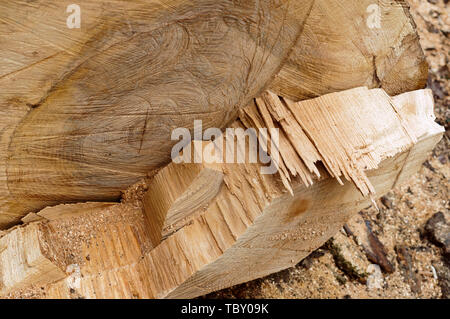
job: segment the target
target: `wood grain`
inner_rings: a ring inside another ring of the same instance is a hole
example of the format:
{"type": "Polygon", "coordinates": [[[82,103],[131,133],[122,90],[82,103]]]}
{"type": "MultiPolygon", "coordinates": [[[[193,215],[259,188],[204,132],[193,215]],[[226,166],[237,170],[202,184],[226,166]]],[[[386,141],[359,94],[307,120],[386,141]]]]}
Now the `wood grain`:
{"type": "Polygon", "coordinates": [[[8,0],[0,3],[0,206],[0,229],[16,223],[26,214],[54,204],[82,201],[109,201],[118,199],[122,190],[169,162],[171,145],[170,132],[177,127],[192,129],[194,120],[203,120],[203,128],[214,127],[223,128],[237,117],[237,112],[270,85],[275,93],[284,93],[297,99],[361,85],[374,86],[374,78],[380,79],[382,87],[396,93],[422,85],[425,77],[422,56],[409,16],[397,2],[382,3],[384,15],[382,27],[378,32],[365,30],[363,14],[365,1],[349,1],[345,8],[336,1],[253,0],[245,1],[184,0],[78,1],[81,11],[81,29],[69,29],[66,25],[66,8],[70,1],[32,0],[8,0]]]}
{"type": "MultiPolygon", "coordinates": [[[[261,163],[226,164],[215,163],[213,167],[202,163],[184,164],[171,163],[156,175],[141,206],[126,202],[114,205],[100,203],[64,205],[47,208],[36,215],[44,219],[34,221],[18,229],[25,233],[37,231],[47,266],[64,270],[65,277],[41,277],[41,282],[21,277],[8,285],[8,289],[3,291],[10,297],[29,295],[36,297],[61,298],[190,298],[270,274],[294,265],[334,235],[354,213],[370,204],[370,198],[363,196],[353,182],[344,180],[340,183],[322,167],[318,167],[321,178],[315,178],[312,184],[305,184],[299,175],[291,177],[292,196],[287,190],[279,174],[265,175],[260,173],[261,163]],[[185,207],[192,207],[183,214],[184,222],[162,239],[163,225],[170,223],[180,202],[185,207]],[[217,192],[204,194],[205,182],[203,172],[218,175],[221,186],[217,192]],[[164,203],[152,200],[151,195],[165,194],[164,203]],[[172,189],[181,179],[185,183],[178,192],[172,189]],[[155,227],[149,228],[148,223],[155,223],[155,227]],[[152,210],[157,210],[158,214],[152,214],[152,210]]],[[[407,138],[399,138],[384,149],[389,155],[382,159],[378,166],[365,172],[377,196],[382,195],[400,182],[404,181],[419,169],[427,154],[442,137],[443,128],[434,123],[432,94],[429,90],[420,90],[393,98],[395,106],[385,98],[386,108],[380,108],[379,119],[397,121],[402,118],[416,141],[413,146],[407,138]],[[391,112],[389,108],[398,110],[398,114],[391,112]]],[[[347,120],[350,127],[362,127],[371,120],[372,114],[363,111],[359,120],[338,107],[334,115],[347,120]]],[[[10,273],[13,265],[0,245],[0,274],[10,273]]],[[[385,138],[375,130],[368,133],[375,146],[385,138]]],[[[392,136],[404,136],[404,126],[393,125],[392,136]]],[[[12,240],[15,229],[0,236],[0,244],[12,240]]],[[[21,246],[16,248],[15,255],[22,256],[27,249],[21,246]]],[[[332,103],[325,97],[308,103],[332,103]]],[[[45,269],[33,268],[35,274],[44,273],[45,269]]],[[[302,103],[296,104],[299,112],[309,112],[301,107],[302,103]]],[[[346,127],[336,126],[335,130],[345,133],[346,127]]],[[[356,91],[370,96],[370,90],[356,91]]],[[[369,149],[375,157],[378,148],[369,149]]],[[[237,120],[233,127],[244,127],[237,120]]],[[[29,250],[41,252],[35,245],[29,250]]],[[[347,97],[349,92],[341,92],[342,96],[347,97]]]]}
{"type": "Polygon", "coordinates": [[[319,96],[325,94],[353,88],[359,86],[366,86],[370,88],[382,88],[391,96],[425,87],[428,73],[428,66],[418,40],[415,23],[410,14],[407,2],[403,0],[385,1],[360,0],[356,1],[316,0],[313,5],[312,10],[305,22],[302,32],[287,61],[270,86],[270,90],[280,95],[296,101],[319,96]],[[373,11],[367,9],[372,5],[378,5],[380,16],[380,28],[372,28],[367,25],[373,11]]]}
{"type": "Polygon", "coordinates": [[[1,202],[0,225],[5,226],[17,220],[21,215],[56,203],[86,200],[109,200],[119,198],[120,191],[169,161],[172,142],[169,134],[176,127],[192,128],[194,119],[203,120],[203,127],[222,127],[236,117],[238,109],[261,91],[278,71],[300,32],[302,18],[308,14],[311,1],[245,1],[241,2],[204,0],[190,1],[78,1],[82,11],[82,29],[66,28],[66,1],[39,0],[31,3],[24,1],[9,1],[0,3],[0,35],[3,49],[0,58],[0,110],[3,120],[2,125],[0,198],[1,202]]]}

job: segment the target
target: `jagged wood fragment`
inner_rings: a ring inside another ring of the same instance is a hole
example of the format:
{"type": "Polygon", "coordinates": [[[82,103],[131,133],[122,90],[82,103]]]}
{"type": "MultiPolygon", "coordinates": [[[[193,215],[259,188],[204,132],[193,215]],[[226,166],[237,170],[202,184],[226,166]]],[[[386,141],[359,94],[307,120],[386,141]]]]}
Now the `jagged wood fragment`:
{"type": "Polygon", "coordinates": [[[155,246],[159,244],[162,238],[177,230],[186,224],[190,218],[190,215],[196,211],[206,208],[219,191],[223,180],[223,174],[221,170],[214,169],[213,165],[192,165],[180,164],[176,166],[168,166],[153,177],[149,185],[149,189],[146,193],[143,199],[144,211],[146,215],[147,224],[152,238],[152,242],[155,246]]]}
{"type": "Polygon", "coordinates": [[[407,2],[403,0],[387,1],[360,0],[354,1],[346,1],[344,5],[341,0],[316,0],[308,17],[305,22],[302,32],[288,59],[271,84],[269,89],[280,95],[296,101],[361,86],[373,88],[381,87],[391,96],[425,87],[428,75],[428,66],[418,40],[415,23],[410,14],[407,2]]]}
{"type": "MultiPolygon", "coordinates": [[[[376,192],[365,175],[364,170],[376,169],[381,161],[411,147],[418,140],[411,131],[412,123],[405,121],[392,99],[381,89],[370,89],[363,87],[340,92],[328,94],[314,99],[302,101],[296,103],[286,98],[281,99],[271,92],[263,93],[262,98],[256,99],[257,108],[251,105],[243,111],[243,116],[255,119],[262,117],[265,123],[258,121],[242,121],[249,127],[261,128],[266,126],[273,127],[278,126],[282,128],[279,147],[280,157],[286,162],[291,161],[293,149],[297,150],[298,157],[303,161],[301,172],[309,178],[309,172],[303,168],[308,166],[311,173],[317,171],[316,162],[320,161],[327,169],[328,173],[342,183],[341,178],[342,174],[347,180],[352,180],[365,197],[376,192]],[[292,138],[288,141],[285,137],[283,131],[287,133],[294,131],[303,138],[298,139],[292,138]],[[290,147],[283,146],[283,142],[288,143],[290,147]],[[285,122],[289,118],[289,125],[285,122]]],[[[289,180],[288,171],[281,171],[284,184],[288,184],[289,180]]],[[[406,98],[400,96],[398,100],[406,98]]]]}
{"type": "Polygon", "coordinates": [[[0,239],[0,295],[6,294],[14,289],[18,289],[27,287],[31,285],[41,285],[57,281],[65,277],[64,271],[51,261],[42,248],[42,238],[40,235],[39,227],[35,222],[25,227],[18,227],[2,235],[0,239]]]}

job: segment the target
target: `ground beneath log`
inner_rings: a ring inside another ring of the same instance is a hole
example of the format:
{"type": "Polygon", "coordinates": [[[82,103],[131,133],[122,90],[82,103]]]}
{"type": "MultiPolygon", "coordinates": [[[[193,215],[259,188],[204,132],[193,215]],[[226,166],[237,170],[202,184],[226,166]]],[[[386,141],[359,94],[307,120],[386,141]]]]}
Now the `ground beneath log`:
{"type": "Polygon", "coordinates": [[[419,173],[412,177],[409,182],[391,191],[378,202],[379,212],[372,207],[362,211],[336,236],[295,267],[258,280],[208,295],[207,298],[450,298],[450,240],[449,179],[450,175],[449,142],[449,77],[450,25],[448,0],[409,0],[413,16],[416,22],[423,48],[430,66],[429,86],[434,92],[436,103],[435,111],[438,123],[446,127],[446,135],[430,155],[419,173]]]}

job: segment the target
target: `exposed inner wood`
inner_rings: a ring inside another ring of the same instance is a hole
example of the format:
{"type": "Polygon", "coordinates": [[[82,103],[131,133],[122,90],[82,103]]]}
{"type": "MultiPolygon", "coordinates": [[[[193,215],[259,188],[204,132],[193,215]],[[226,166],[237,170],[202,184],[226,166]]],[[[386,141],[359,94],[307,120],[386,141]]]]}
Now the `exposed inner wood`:
{"type": "Polygon", "coordinates": [[[24,228],[16,228],[0,238],[0,272],[1,276],[0,285],[0,294],[4,294],[8,292],[12,289],[26,288],[30,285],[42,285],[56,281],[67,277],[63,269],[61,269],[46,256],[41,247],[41,240],[38,224],[34,223],[24,228]]]}
{"type": "Polygon", "coordinates": [[[189,165],[181,164],[176,166],[169,166],[154,176],[149,184],[149,189],[146,193],[143,199],[144,209],[147,218],[149,230],[152,237],[152,242],[155,246],[160,243],[161,239],[166,237],[186,224],[192,214],[200,210],[204,210],[218,193],[223,181],[223,171],[204,165],[189,165]]]}
{"type": "MultiPolygon", "coordinates": [[[[313,175],[320,176],[316,164],[319,160],[326,168],[328,173],[342,184],[341,176],[354,182],[363,195],[375,194],[375,190],[368,179],[364,171],[377,168],[381,161],[409,148],[417,141],[409,123],[405,121],[390,97],[381,89],[369,90],[363,87],[336,93],[328,94],[315,99],[307,100],[295,103],[288,99],[282,99],[270,92],[263,93],[261,98],[255,99],[256,103],[243,110],[241,117],[242,121],[246,127],[252,128],[276,127],[281,129],[279,147],[276,151],[280,153],[279,172],[287,189],[291,191],[290,181],[292,177],[299,175],[306,186],[311,184],[313,175]]],[[[270,139],[270,134],[266,137],[259,135],[260,139],[270,139]]],[[[398,100],[405,98],[399,96],[398,100]]]]}
{"type": "MultiPolygon", "coordinates": [[[[107,205],[103,203],[88,203],[88,204],[60,205],[42,210],[48,212],[53,211],[46,218],[8,230],[0,240],[6,242],[12,253],[0,252],[2,260],[0,286],[3,294],[13,291],[18,288],[23,288],[55,283],[64,285],[68,292],[78,287],[81,275],[91,279],[90,273],[95,274],[97,289],[101,286],[107,289],[106,278],[100,280],[98,276],[106,275],[112,269],[118,270],[138,261],[141,256],[152,249],[147,229],[143,219],[141,208],[130,203],[107,205]],[[33,246],[16,246],[21,242],[17,237],[16,233],[23,234],[22,237],[34,235],[33,246]],[[38,264],[25,263],[20,256],[39,255],[45,268],[38,264]],[[31,279],[14,270],[24,268],[27,272],[35,275],[31,279]],[[53,212],[63,211],[71,210],[75,214],[64,214],[56,217],[53,212]]],[[[141,282],[135,278],[136,284],[141,282]]],[[[114,289],[120,292],[120,288],[114,289]]]]}
{"type": "MultiPolygon", "coordinates": [[[[315,177],[312,184],[305,184],[301,177],[292,175],[289,182],[292,194],[288,192],[279,174],[261,174],[262,163],[247,163],[237,164],[215,163],[212,167],[203,163],[181,164],[171,163],[159,172],[160,176],[165,176],[165,183],[155,180],[150,192],[156,192],[153,187],[160,187],[159,194],[167,193],[167,204],[159,203],[158,228],[160,232],[172,215],[167,213],[180,204],[192,211],[189,216],[183,215],[185,222],[161,241],[162,232],[156,242],[147,225],[152,219],[151,205],[133,201],[112,205],[96,203],[82,206],[79,213],[69,213],[61,218],[53,218],[58,210],[75,212],[75,206],[57,206],[49,209],[40,219],[5,232],[0,239],[0,268],[2,293],[11,297],[24,296],[60,298],[76,297],[99,298],[121,297],[162,298],[193,297],[263,276],[295,264],[331,237],[351,216],[369,203],[369,199],[361,194],[352,182],[341,180],[342,185],[321,166],[315,165],[320,178],[315,177]],[[10,273],[17,259],[28,254],[38,255],[45,268],[32,265],[28,272],[35,274],[52,269],[48,277],[21,275],[5,278],[3,274],[10,273]],[[190,187],[189,180],[195,186],[204,171],[220,169],[222,185],[217,192],[206,193],[199,187],[190,187]],[[10,243],[18,231],[38,238],[39,245],[14,247],[10,243]],[[171,188],[181,177],[186,176],[187,183],[176,194],[171,188]],[[198,206],[189,202],[189,198],[204,203],[198,206]],[[61,279],[59,271],[64,271],[65,277],[61,279]],[[12,257],[8,249],[16,249],[12,257]],[[193,169],[190,177],[187,165],[193,169]]],[[[442,136],[443,128],[434,123],[432,98],[429,90],[420,90],[390,99],[374,95],[387,105],[378,109],[376,117],[392,125],[393,142],[381,147],[379,142],[385,140],[382,122],[379,129],[370,129],[362,136],[373,144],[361,158],[381,158],[375,167],[361,168],[378,197],[417,171],[427,154],[442,136]]],[[[357,131],[360,123],[371,123],[374,112],[361,112],[359,117],[355,117],[353,112],[337,108],[333,115],[357,131]]],[[[361,96],[377,94],[378,90],[359,89],[340,93],[347,105],[359,105],[361,96]]],[[[307,102],[322,108],[338,104],[340,97],[307,102]]],[[[354,140],[354,135],[346,135],[346,126],[335,125],[333,134],[354,140]]],[[[304,115],[310,111],[300,103],[291,106],[304,115]]],[[[314,134],[304,131],[308,138],[314,141],[314,134]]],[[[340,141],[344,146],[355,147],[348,141],[340,141]]],[[[244,128],[238,120],[232,127],[244,128]]],[[[237,148],[239,153],[248,149],[237,148]]],[[[319,116],[326,120],[323,111],[319,116]]]]}
{"type": "MultiPolygon", "coordinates": [[[[372,30],[366,26],[368,0],[352,0],[341,6],[338,0],[271,1],[267,0],[230,1],[202,0],[122,0],[76,1],[82,12],[82,26],[79,30],[66,28],[66,2],[47,0],[10,0],[0,2],[0,36],[2,43],[0,54],[0,129],[0,228],[6,228],[17,223],[27,214],[56,204],[86,201],[118,201],[122,190],[142,178],[152,174],[170,161],[171,131],[177,127],[193,128],[194,119],[203,120],[203,128],[214,127],[222,128],[236,119],[239,109],[245,106],[268,87],[274,92],[297,100],[362,85],[384,87],[390,94],[418,88],[426,82],[426,69],[413,25],[401,1],[379,1],[383,13],[381,28],[372,30]]],[[[281,170],[302,170],[300,162],[296,161],[281,170]]]]}

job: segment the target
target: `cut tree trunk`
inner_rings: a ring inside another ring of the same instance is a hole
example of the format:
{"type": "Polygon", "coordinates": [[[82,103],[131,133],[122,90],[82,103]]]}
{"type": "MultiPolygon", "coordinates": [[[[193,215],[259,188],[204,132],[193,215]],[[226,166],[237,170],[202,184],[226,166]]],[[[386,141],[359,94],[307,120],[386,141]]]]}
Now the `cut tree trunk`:
{"type": "MultiPolygon", "coordinates": [[[[121,204],[91,203],[55,206],[25,217],[32,222],[6,231],[0,239],[0,292],[10,297],[36,297],[67,298],[72,297],[105,298],[121,297],[132,298],[190,298],[270,274],[294,265],[326,241],[356,212],[370,204],[370,199],[380,196],[416,172],[428,153],[442,136],[443,128],[434,123],[432,92],[428,90],[419,90],[391,98],[380,89],[357,88],[297,103],[279,97],[271,92],[266,92],[241,112],[240,120],[233,123],[234,128],[276,127],[280,129],[278,161],[274,146],[266,147],[278,169],[278,174],[261,174],[262,163],[227,164],[214,162],[170,164],[157,173],[144,188],[137,185],[134,192],[127,193],[121,204]],[[22,256],[35,256],[28,269],[8,277],[14,266],[23,264],[22,256]],[[8,245],[19,235],[40,241],[31,245],[8,245]],[[212,185],[206,191],[204,184],[212,185]],[[39,278],[38,273],[49,275],[39,278]]],[[[225,155],[216,152],[222,142],[228,146],[226,136],[213,142],[193,142],[198,145],[211,146],[210,159],[220,160],[225,155]]],[[[261,144],[267,146],[274,135],[268,133],[260,138],[261,144]]],[[[249,143],[237,147],[236,157],[249,149],[249,143]]],[[[194,152],[199,149],[191,145],[194,152]]]]}
{"type": "Polygon", "coordinates": [[[109,201],[118,199],[122,190],[145,176],[153,174],[170,160],[171,132],[176,126],[192,129],[194,120],[203,120],[203,128],[222,127],[236,119],[239,110],[269,87],[276,93],[297,100],[358,86],[381,87],[394,94],[423,87],[426,80],[426,67],[413,24],[403,1],[379,1],[381,16],[380,28],[372,29],[367,25],[369,1],[347,0],[344,7],[336,0],[272,1],[160,0],[138,1],[76,1],[81,9],[81,29],[67,28],[66,2],[43,0],[32,1],[10,0],[0,2],[0,126],[2,133],[0,144],[0,229],[14,225],[27,213],[37,211],[49,205],[80,201],[109,201]]]}

